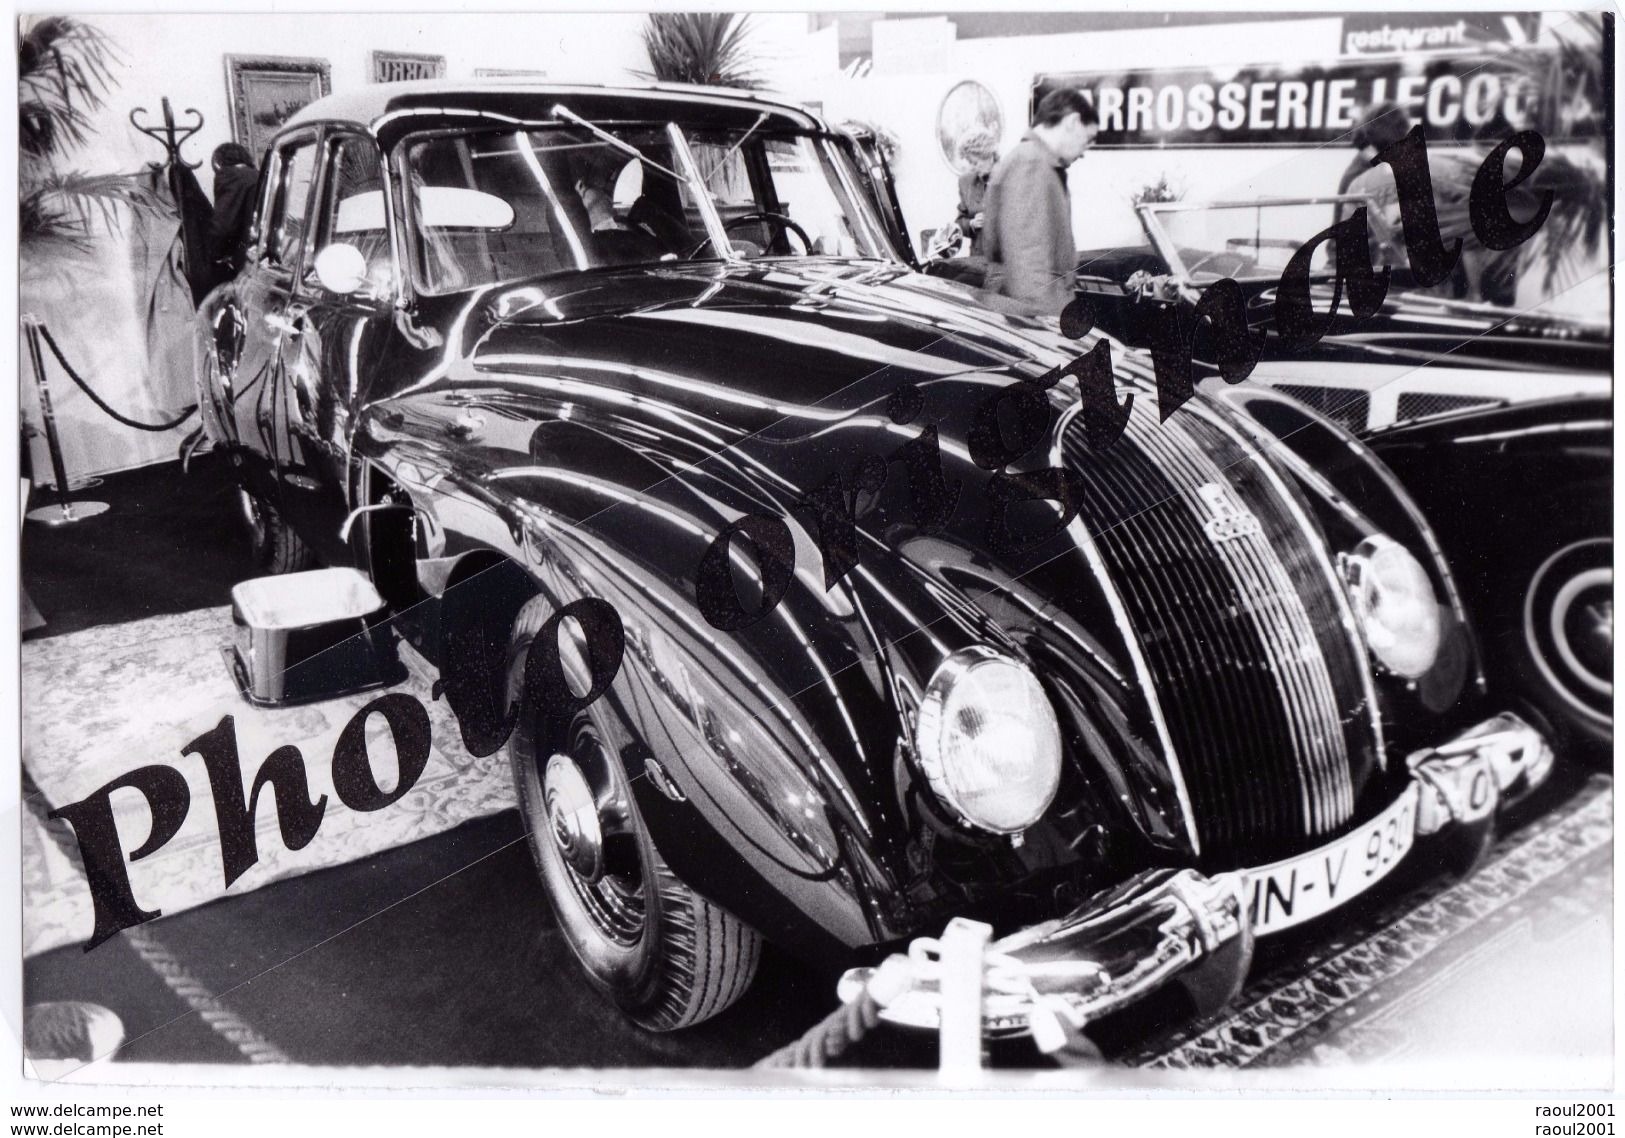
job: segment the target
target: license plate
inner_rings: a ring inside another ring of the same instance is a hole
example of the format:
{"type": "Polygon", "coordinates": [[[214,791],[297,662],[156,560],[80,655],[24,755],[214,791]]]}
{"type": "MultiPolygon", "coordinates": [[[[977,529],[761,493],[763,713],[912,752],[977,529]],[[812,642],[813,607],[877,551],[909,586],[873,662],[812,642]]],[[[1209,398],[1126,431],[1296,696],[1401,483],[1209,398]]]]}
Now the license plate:
{"type": "Polygon", "coordinates": [[[1348,902],[1383,879],[1401,863],[1413,844],[1418,789],[1413,782],[1398,800],[1374,819],[1344,837],[1318,850],[1248,871],[1250,919],[1256,935],[1269,935],[1308,921],[1348,902]]]}

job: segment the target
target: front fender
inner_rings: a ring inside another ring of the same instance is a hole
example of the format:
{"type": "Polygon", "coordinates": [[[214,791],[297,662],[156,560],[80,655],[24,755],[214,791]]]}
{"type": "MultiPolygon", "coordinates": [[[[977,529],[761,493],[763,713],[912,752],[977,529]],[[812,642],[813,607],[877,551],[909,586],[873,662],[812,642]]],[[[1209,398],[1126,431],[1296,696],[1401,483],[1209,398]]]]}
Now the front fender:
{"type": "MultiPolygon", "coordinates": [[[[555,607],[591,596],[610,602],[622,619],[626,650],[606,700],[639,743],[621,759],[658,850],[683,881],[771,937],[813,955],[835,957],[897,935],[892,898],[901,894],[902,832],[890,783],[898,721],[884,659],[875,653],[847,587],[824,593],[816,548],[798,527],[796,585],[771,615],[749,627],[724,634],[704,621],[695,600],[694,570],[715,536],[743,511],[764,507],[719,478],[702,479],[577,417],[495,415],[496,401],[479,401],[472,410],[488,418],[479,438],[451,447],[443,423],[471,406],[407,399],[369,411],[366,448],[446,472],[434,493],[457,498],[461,507],[436,511],[451,531],[466,521],[467,533],[444,533],[447,551],[488,548],[509,556],[498,537],[511,526],[520,538],[511,554],[555,607]]],[[[737,578],[748,579],[753,566],[736,548],[737,578]]]]}
{"type": "Polygon", "coordinates": [[[1267,387],[1245,384],[1214,393],[1241,412],[1237,420],[1281,462],[1320,524],[1332,559],[1351,553],[1365,537],[1378,532],[1405,546],[1427,570],[1440,606],[1442,645],[1433,667],[1411,684],[1377,672],[1377,691],[1388,727],[1390,750],[1420,745],[1425,736],[1412,734],[1442,712],[1462,723],[1478,712],[1487,686],[1477,641],[1456,577],[1430,522],[1400,480],[1366,444],[1338,424],[1291,397],[1267,387]]]}

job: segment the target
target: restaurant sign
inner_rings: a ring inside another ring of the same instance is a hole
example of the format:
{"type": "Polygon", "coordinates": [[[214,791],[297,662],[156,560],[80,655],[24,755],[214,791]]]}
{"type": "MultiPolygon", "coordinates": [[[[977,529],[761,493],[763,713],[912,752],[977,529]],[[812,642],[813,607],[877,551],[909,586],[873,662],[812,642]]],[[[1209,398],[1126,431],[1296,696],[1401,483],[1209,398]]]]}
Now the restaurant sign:
{"type": "Polygon", "coordinates": [[[1210,147],[1298,147],[1344,144],[1364,107],[1390,100],[1402,106],[1434,145],[1469,142],[1477,138],[1498,139],[1517,129],[1542,129],[1554,142],[1563,132],[1554,129],[1555,109],[1541,104],[1551,84],[1541,81],[1556,59],[1549,51],[1530,49],[1515,60],[1504,54],[1462,54],[1338,60],[1321,64],[1280,64],[1050,73],[1034,77],[1033,105],[1056,86],[1076,86],[1094,104],[1102,125],[1095,146],[1115,148],[1210,147]]]}
{"type": "Polygon", "coordinates": [[[1446,11],[1442,12],[1369,12],[1349,13],[1343,17],[1342,51],[1344,55],[1380,55],[1412,51],[1470,50],[1491,43],[1523,46],[1534,41],[1542,19],[1539,13],[1473,13],[1446,11]]]}

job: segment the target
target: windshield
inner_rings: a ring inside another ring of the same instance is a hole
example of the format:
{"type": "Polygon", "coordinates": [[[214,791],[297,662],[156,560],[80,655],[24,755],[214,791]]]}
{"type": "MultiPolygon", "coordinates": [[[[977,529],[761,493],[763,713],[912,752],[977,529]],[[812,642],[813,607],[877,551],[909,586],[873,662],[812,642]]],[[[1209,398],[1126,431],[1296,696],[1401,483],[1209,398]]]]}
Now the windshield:
{"type": "MultiPolygon", "coordinates": [[[[1366,200],[1351,195],[1316,199],[1262,200],[1257,202],[1200,204],[1170,203],[1141,207],[1148,234],[1172,272],[1194,285],[1204,285],[1223,278],[1239,280],[1272,280],[1279,277],[1299,248],[1366,200]]],[[[1331,274],[1333,243],[1325,241],[1314,250],[1309,267],[1311,274],[1331,274]]],[[[1374,241],[1372,248],[1376,268],[1391,262],[1385,247],[1374,241]]]]}
{"type": "Polygon", "coordinates": [[[878,257],[882,254],[875,240],[876,227],[861,202],[847,190],[855,178],[845,159],[826,138],[759,128],[728,131],[696,131],[688,135],[691,148],[736,254],[746,258],[798,256],[878,257]]]}
{"type": "Polygon", "coordinates": [[[877,225],[861,201],[848,192],[852,176],[843,154],[824,136],[767,125],[765,116],[753,126],[731,130],[694,130],[675,142],[664,124],[576,124],[521,131],[437,135],[408,140],[404,152],[411,216],[411,255],[418,288],[440,293],[545,274],[618,266],[732,257],[882,257],[877,225]],[[730,248],[718,250],[709,224],[719,224],[730,248]],[[695,182],[703,182],[711,201],[699,202],[695,182]]]}

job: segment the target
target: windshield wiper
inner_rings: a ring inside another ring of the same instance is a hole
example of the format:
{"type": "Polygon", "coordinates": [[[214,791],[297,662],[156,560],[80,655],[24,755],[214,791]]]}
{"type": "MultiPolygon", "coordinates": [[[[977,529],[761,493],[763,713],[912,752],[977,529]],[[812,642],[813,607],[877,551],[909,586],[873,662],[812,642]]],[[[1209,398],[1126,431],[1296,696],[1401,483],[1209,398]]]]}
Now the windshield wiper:
{"type": "Polygon", "coordinates": [[[715,198],[698,175],[697,165],[680,129],[672,122],[666,123],[666,133],[680,162],[690,171],[685,175],[652,160],[636,148],[571,111],[561,104],[556,104],[551,111],[552,116],[580,126],[608,144],[655,170],[688,187],[702,218],[711,244],[727,259],[736,259],[738,255],[728,240],[725,229],[715,207],[715,198]]]}
{"type": "Polygon", "coordinates": [[[556,118],[562,118],[586,129],[605,142],[654,169],[683,184],[691,184],[691,179],[652,160],[635,147],[618,138],[589,121],[577,115],[561,104],[556,104],[550,113],[556,118]]]}
{"type": "Polygon", "coordinates": [[[707,183],[745,143],[769,117],[768,112],[763,112],[749,129],[739,139],[733,146],[729,148],[703,176],[703,180],[707,183]]]}

